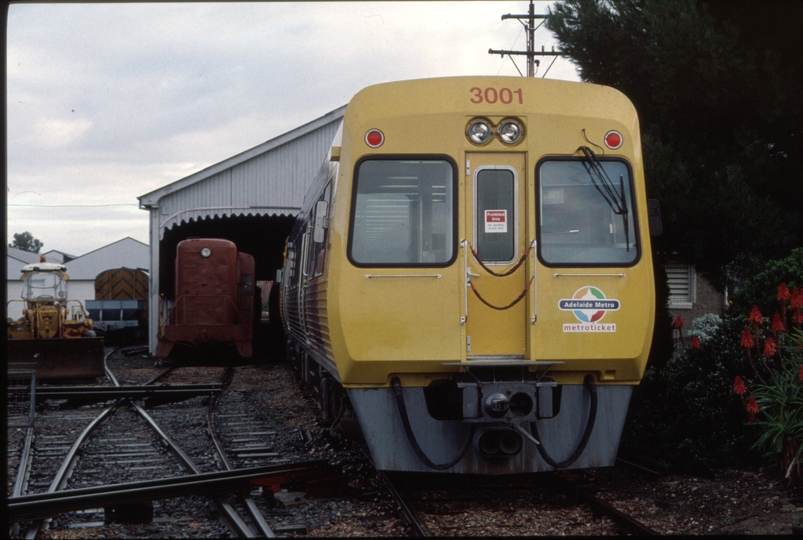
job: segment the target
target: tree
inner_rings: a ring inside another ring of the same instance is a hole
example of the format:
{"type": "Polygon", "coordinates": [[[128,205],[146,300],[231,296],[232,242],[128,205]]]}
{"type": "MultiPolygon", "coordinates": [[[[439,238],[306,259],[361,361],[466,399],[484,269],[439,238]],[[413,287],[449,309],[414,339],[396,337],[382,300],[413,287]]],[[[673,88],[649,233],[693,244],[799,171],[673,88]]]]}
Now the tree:
{"type": "Polygon", "coordinates": [[[552,7],[546,24],[555,33],[563,51],[576,63],[582,80],[612,86],[622,91],[634,102],[641,121],[648,195],[660,199],[664,221],[664,235],[655,242],[657,250],[679,252],[689,261],[721,282],[729,272],[737,278],[749,275],[762,260],[783,256],[800,244],[803,221],[803,110],[799,96],[803,94],[803,74],[795,51],[786,50],[795,39],[771,29],[755,29],[754,11],[760,11],[766,24],[803,20],[803,2],[749,4],[736,0],[565,0],[552,7]]]}
{"type": "Polygon", "coordinates": [[[41,241],[33,237],[31,233],[26,231],[22,233],[15,233],[13,242],[7,245],[10,247],[38,254],[43,244],[41,241]]]}

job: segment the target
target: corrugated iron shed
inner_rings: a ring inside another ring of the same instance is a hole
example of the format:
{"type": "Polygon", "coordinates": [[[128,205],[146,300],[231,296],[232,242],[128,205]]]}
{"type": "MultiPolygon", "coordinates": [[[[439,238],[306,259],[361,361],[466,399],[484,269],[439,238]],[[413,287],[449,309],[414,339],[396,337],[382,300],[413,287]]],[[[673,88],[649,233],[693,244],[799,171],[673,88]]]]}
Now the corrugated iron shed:
{"type": "MultiPolygon", "coordinates": [[[[233,220],[243,219],[243,228],[254,221],[243,217],[264,216],[285,216],[283,226],[300,211],[306,191],[324,162],[340,127],[346,107],[343,106],[315,120],[242,153],[139,197],[140,208],[150,211],[150,259],[149,343],[151,351],[155,351],[160,309],[159,294],[172,289],[172,272],[175,243],[178,237],[197,236],[199,231],[208,231],[209,220],[219,220],[222,228],[231,233],[233,220]],[[171,245],[162,246],[163,241],[171,245]]],[[[241,232],[244,240],[249,231],[241,232]]]]}
{"type": "Polygon", "coordinates": [[[179,223],[203,218],[239,215],[294,215],[300,210],[306,191],[328,153],[345,111],[345,105],[320,118],[244,152],[170,184],[139,197],[140,207],[151,211],[151,246],[156,232],[161,240],[166,230],[179,223]]]}

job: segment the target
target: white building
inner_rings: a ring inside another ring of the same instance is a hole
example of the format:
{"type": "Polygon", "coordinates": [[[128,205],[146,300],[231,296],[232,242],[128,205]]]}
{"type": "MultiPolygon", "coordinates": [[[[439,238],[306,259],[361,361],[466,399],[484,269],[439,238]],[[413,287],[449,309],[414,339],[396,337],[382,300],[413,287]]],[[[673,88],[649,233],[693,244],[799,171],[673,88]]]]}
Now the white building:
{"type": "MultiPolygon", "coordinates": [[[[131,238],[127,237],[78,257],[54,250],[43,254],[48,262],[61,263],[66,266],[69,279],[67,283],[67,298],[83,302],[95,299],[95,277],[106,270],[117,268],[148,269],[150,253],[148,245],[131,238]]],[[[23,266],[40,261],[40,255],[8,247],[7,252],[7,317],[17,319],[21,317],[24,304],[21,300],[22,287],[21,270],[23,266]]]]}

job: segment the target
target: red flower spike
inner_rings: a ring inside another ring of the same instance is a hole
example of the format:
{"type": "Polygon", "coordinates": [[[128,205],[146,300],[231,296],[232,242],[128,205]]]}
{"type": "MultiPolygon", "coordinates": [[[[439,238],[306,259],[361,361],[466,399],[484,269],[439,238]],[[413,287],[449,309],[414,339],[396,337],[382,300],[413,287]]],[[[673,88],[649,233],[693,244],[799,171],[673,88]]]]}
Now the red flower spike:
{"type": "Polygon", "coordinates": [[[776,349],[776,344],[772,337],[768,337],[765,342],[763,353],[765,357],[771,357],[775,355],[776,349]]]}
{"type": "Polygon", "coordinates": [[[740,376],[736,376],[734,379],[733,389],[735,394],[740,396],[744,395],[747,391],[746,385],[745,385],[743,380],[740,376]]]}
{"type": "Polygon", "coordinates": [[[800,308],[795,308],[795,310],[792,316],[792,323],[796,325],[796,326],[800,326],[803,322],[803,313],[800,308]]]}
{"type": "Polygon", "coordinates": [[[803,382],[803,365],[802,363],[800,370],[798,374],[798,377],[799,381],[803,382]]]}
{"type": "Polygon", "coordinates": [[[780,284],[778,291],[777,298],[778,301],[783,302],[790,299],[790,292],[785,282],[780,284]]]}
{"type": "Polygon", "coordinates": [[[783,332],[785,331],[785,326],[781,318],[780,313],[776,312],[773,318],[771,325],[771,330],[776,333],[783,332]]]}
{"type": "Polygon", "coordinates": [[[690,347],[695,350],[700,348],[700,342],[697,336],[692,336],[690,340],[690,347]]]}
{"type": "Polygon", "coordinates": [[[749,317],[749,322],[760,325],[763,321],[762,315],[758,307],[754,305],[751,310],[749,317]]]}
{"type": "Polygon", "coordinates": [[[790,298],[790,307],[795,308],[803,308],[803,293],[795,286],[792,290],[790,298]]]}
{"type": "Polygon", "coordinates": [[[759,412],[759,407],[754,396],[750,396],[750,397],[747,402],[746,407],[747,412],[752,413],[750,414],[755,414],[759,412]]]}
{"type": "Polygon", "coordinates": [[[745,327],[740,340],[740,345],[748,349],[752,348],[755,344],[749,329],[746,325],[745,327]]]}
{"type": "Polygon", "coordinates": [[[684,326],[684,322],[682,318],[679,316],[677,316],[673,323],[673,327],[679,329],[680,329],[684,326]]]}

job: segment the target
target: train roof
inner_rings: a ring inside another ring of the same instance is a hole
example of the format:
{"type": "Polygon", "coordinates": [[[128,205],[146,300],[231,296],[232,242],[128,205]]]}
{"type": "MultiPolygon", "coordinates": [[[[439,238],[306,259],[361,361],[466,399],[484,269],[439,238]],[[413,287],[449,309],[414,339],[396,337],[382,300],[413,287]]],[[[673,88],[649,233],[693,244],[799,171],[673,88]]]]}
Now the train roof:
{"type": "Polygon", "coordinates": [[[346,112],[346,118],[354,116],[398,116],[410,114],[446,113],[451,112],[486,114],[544,114],[597,117],[617,117],[627,124],[636,116],[635,108],[629,99],[617,89],[602,85],[569,81],[518,77],[465,76],[422,79],[383,83],[364,88],[353,97],[346,112]]]}

